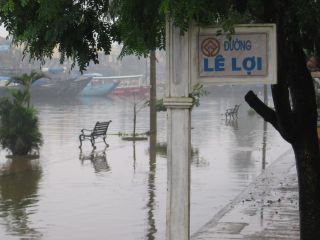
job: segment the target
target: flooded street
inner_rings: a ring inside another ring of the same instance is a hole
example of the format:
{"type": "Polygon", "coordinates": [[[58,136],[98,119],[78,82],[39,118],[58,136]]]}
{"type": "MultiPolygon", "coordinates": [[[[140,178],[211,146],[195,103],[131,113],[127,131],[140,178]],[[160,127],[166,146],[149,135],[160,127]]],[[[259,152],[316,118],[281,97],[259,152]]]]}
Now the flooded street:
{"type": "MultiPolygon", "coordinates": [[[[7,152],[2,149],[0,155],[0,239],[42,239],[46,240],[69,239],[116,239],[127,240],[132,239],[161,240],[165,238],[167,165],[166,164],[166,112],[158,113],[158,131],[156,151],[156,159],[150,159],[149,141],[139,141],[135,143],[123,140],[116,133],[123,132],[132,133],[133,117],[133,108],[132,99],[106,98],[81,98],[72,100],[49,101],[43,100],[35,101],[34,105],[39,111],[40,126],[44,141],[39,159],[14,159],[6,158],[7,152]],[[110,146],[104,153],[104,143],[99,143],[92,157],[90,142],[85,140],[82,153],[78,148],[79,144],[78,137],[82,128],[91,129],[97,121],[112,120],[108,133],[107,141],[110,146]]],[[[264,132],[263,119],[252,113],[243,98],[245,92],[235,92],[230,88],[218,88],[206,97],[201,98],[201,105],[192,110],[191,221],[191,235],[212,218],[212,216],[242,191],[263,170],[263,155],[267,166],[290,147],[270,125],[264,132]],[[224,115],[226,109],[234,106],[241,103],[238,119],[226,121],[224,115]]],[[[143,108],[137,115],[137,131],[142,133],[149,130],[149,108],[143,108]]]]}

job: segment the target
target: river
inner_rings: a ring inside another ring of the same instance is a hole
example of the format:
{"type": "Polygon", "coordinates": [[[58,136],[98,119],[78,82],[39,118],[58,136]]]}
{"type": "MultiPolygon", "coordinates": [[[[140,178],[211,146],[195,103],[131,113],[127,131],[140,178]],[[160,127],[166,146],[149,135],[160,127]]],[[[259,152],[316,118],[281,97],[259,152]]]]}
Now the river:
{"type": "MultiPolygon", "coordinates": [[[[131,98],[80,98],[71,100],[58,99],[54,101],[40,100],[33,103],[38,110],[41,130],[44,140],[39,159],[13,159],[5,157],[8,153],[2,149],[0,153],[0,239],[42,239],[46,240],[71,239],[83,240],[92,239],[130,240],[141,239],[151,240],[156,239],[161,240],[165,238],[166,184],[166,112],[158,113],[158,143],[156,149],[156,159],[150,160],[149,141],[132,142],[123,140],[116,133],[121,132],[132,132],[133,106],[131,98]],[[110,146],[104,153],[104,144],[99,142],[93,157],[89,142],[84,142],[83,151],[80,153],[78,137],[82,128],[92,128],[96,121],[112,120],[107,139],[110,146]]],[[[209,220],[217,211],[228,203],[247,186],[262,170],[263,155],[267,166],[290,147],[270,125],[264,130],[262,119],[250,111],[243,99],[243,93],[230,88],[226,91],[222,88],[202,98],[200,106],[192,110],[191,221],[191,234],[196,231],[209,220]],[[226,121],[224,115],[225,109],[231,107],[241,102],[238,119],[226,121]]],[[[149,125],[149,112],[147,107],[138,112],[137,125],[137,132],[147,132],[149,125]]]]}

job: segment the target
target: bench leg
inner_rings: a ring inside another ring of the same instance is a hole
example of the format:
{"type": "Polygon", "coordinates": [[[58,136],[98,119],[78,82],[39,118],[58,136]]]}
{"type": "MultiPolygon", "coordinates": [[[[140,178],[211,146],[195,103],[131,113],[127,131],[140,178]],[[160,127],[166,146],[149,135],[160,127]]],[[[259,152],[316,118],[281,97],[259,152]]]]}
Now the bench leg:
{"type": "Polygon", "coordinates": [[[92,147],[95,149],[96,148],[95,143],[95,141],[92,137],[91,140],[90,139],[92,147]]]}
{"type": "Polygon", "coordinates": [[[79,148],[81,149],[82,147],[82,138],[80,134],[79,138],[80,144],[79,148]]]}
{"type": "Polygon", "coordinates": [[[103,140],[107,148],[108,146],[109,148],[109,144],[106,143],[106,137],[103,137],[103,140]]]}
{"type": "Polygon", "coordinates": [[[82,161],[84,160],[84,156],[82,150],[83,149],[79,147],[80,149],[79,159],[82,161]]]}

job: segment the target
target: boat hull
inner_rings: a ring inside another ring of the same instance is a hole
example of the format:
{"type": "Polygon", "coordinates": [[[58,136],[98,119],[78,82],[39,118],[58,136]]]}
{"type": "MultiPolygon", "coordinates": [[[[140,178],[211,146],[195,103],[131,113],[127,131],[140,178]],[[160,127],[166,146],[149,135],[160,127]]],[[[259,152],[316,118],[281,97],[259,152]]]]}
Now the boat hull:
{"type": "Polygon", "coordinates": [[[103,96],[107,95],[115,89],[119,84],[119,82],[106,82],[96,83],[92,81],[87,84],[87,85],[80,93],[79,95],[82,96],[103,96]]]}
{"type": "Polygon", "coordinates": [[[148,95],[150,91],[150,87],[148,86],[140,86],[138,87],[119,87],[114,89],[111,94],[113,96],[123,96],[138,95],[142,96],[143,95],[148,95]]]}
{"type": "Polygon", "coordinates": [[[33,97],[73,97],[78,95],[86,86],[91,80],[91,78],[82,78],[84,79],[80,79],[74,80],[72,79],[60,81],[51,81],[49,80],[45,82],[38,84],[32,85],[30,90],[32,98],[33,97]]]}

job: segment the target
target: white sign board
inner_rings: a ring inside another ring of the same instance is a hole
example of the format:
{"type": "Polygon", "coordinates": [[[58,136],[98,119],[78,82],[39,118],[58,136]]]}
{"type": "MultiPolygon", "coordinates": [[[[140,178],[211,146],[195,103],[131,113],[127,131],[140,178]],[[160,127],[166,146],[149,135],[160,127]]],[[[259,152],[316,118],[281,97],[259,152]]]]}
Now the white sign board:
{"type": "Polygon", "coordinates": [[[224,83],[235,84],[254,84],[258,83],[271,84],[275,84],[277,80],[276,27],[275,24],[255,24],[251,25],[239,25],[235,27],[235,34],[230,35],[224,34],[217,35],[218,28],[199,28],[193,27],[191,34],[192,39],[191,55],[194,63],[192,67],[193,78],[202,83],[215,83],[220,84],[224,83]]]}

